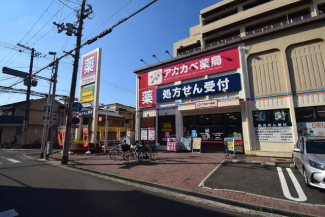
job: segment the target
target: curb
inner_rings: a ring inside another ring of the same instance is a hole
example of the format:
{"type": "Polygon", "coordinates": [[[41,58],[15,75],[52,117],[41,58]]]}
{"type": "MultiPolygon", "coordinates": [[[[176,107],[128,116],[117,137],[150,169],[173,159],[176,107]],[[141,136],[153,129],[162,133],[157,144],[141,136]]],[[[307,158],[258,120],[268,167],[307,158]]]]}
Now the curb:
{"type": "MultiPolygon", "coordinates": [[[[310,215],[308,214],[289,211],[282,210],[274,208],[267,207],[251,204],[218,197],[206,195],[198,193],[170,187],[149,182],[142,181],[134,179],[124,177],[107,173],[100,172],[93,170],[83,168],[73,165],[68,165],[68,167],[87,172],[105,176],[125,181],[143,185],[173,192],[186,195],[204,199],[222,203],[225,204],[248,209],[262,212],[275,214],[287,216],[300,217],[314,217],[314,215],[310,215]]],[[[78,162],[73,162],[76,163],[78,162]]]]}
{"type": "MultiPolygon", "coordinates": [[[[195,192],[183,190],[182,189],[174,188],[162,185],[158,185],[158,184],[134,179],[116,175],[97,171],[83,168],[79,166],[85,164],[74,161],[69,161],[70,165],[60,165],[60,166],[82,171],[94,174],[108,177],[133,183],[145,186],[152,187],[159,189],[168,191],[185,195],[203,199],[221,203],[232,206],[234,206],[251,210],[258,211],[266,213],[276,214],[285,216],[302,217],[313,217],[316,215],[310,215],[305,213],[301,213],[273,208],[258,205],[236,201],[224,198],[217,197],[215,196],[211,196],[195,192]]],[[[61,161],[57,158],[51,157],[49,158],[53,161],[61,161]]],[[[34,160],[36,159],[32,156],[24,155],[34,160]]],[[[200,187],[209,190],[214,190],[209,188],[205,187],[200,187]]]]}

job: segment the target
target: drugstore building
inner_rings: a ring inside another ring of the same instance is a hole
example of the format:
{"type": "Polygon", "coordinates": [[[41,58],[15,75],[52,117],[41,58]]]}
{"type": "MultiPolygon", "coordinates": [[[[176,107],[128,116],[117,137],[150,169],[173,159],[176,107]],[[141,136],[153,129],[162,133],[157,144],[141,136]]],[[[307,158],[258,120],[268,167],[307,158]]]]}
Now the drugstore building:
{"type": "Polygon", "coordinates": [[[166,149],[166,137],[175,137],[180,144],[183,137],[200,137],[202,141],[202,150],[206,152],[221,151],[224,137],[235,137],[235,151],[265,156],[290,157],[293,146],[300,135],[309,135],[320,136],[325,134],[325,83],[324,50],[325,0],[249,0],[245,1],[225,0],[200,11],[200,24],[190,28],[190,37],[174,44],[174,58],[163,62],[135,70],[137,77],[137,105],[136,136],[141,139],[141,128],[155,129],[155,141],[161,144],[160,149],[166,149]]]}

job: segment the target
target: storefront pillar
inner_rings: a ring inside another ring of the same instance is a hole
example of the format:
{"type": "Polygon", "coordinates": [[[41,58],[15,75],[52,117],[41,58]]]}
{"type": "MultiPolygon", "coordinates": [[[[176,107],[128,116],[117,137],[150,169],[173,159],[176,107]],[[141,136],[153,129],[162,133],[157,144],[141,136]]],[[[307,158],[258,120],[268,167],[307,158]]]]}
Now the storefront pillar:
{"type": "Polygon", "coordinates": [[[75,140],[81,141],[82,139],[82,129],[83,117],[79,117],[80,121],[78,127],[79,128],[76,128],[75,140]]]}
{"type": "Polygon", "coordinates": [[[183,135],[183,119],[182,114],[178,109],[177,107],[175,110],[175,123],[176,137],[178,142],[180,143],[181,138],[183,135]]]}

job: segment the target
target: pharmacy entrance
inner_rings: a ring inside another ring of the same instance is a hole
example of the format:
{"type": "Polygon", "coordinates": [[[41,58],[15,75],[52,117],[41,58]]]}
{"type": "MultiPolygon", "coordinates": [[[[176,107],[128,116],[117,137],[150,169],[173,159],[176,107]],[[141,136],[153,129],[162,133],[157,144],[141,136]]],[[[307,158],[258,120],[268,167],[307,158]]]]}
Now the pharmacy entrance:
{"type": "Polygon", "coordinates": [[[241,114],[240,112],[232,112],[234,113],[210,114],[193,115],[187,116],[183,116],[183,136],[200,137],[201,139],[201,152],[224,152],[224,137],[234,137],[235,141],[235,153],[243,153],[244,149],[241,114]]]}

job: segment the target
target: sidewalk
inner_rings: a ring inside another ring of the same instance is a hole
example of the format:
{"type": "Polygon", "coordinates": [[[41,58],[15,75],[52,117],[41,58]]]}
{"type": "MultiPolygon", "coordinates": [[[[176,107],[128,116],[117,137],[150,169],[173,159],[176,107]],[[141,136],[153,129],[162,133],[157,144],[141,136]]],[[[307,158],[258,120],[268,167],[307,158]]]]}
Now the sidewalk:
{"type": "MultiPolygon", "coordinates": [[[[211,189],[199,186],[202,181],[222,162],[225,160],[225,155],[221,153],[187,153],[181,152],[177,153],[171,152],[158,152],[158,161],[148,161],[143,164],[139,164],[136,159],[132,159],[129,163],[123,160],[121,156],[115,161],[111,160],[109,155],[99,154],[86,155],[82,154],[69,155],[69,161],[78,162],[77,167],[84,169],[91,170],[116,176],[149,183],[193,196],[197,196],[239,206],[261,210],[275,212],[279,211],[279,214],[293,215],[297,214],[319,216],[325,216],[325,206],[294,202],[288,200],[284,200],[228,190],[211,189]]],[[[265,157],[247,157],[238,155],[230,158],[229,160],[251,162],[263,162],[269,165],[279,165],[289,167],[292,163],[290,159],[286,159],[265,157]]],[[[51,156],[61,160],[61,153],[56,153],[51,156]]]]}

